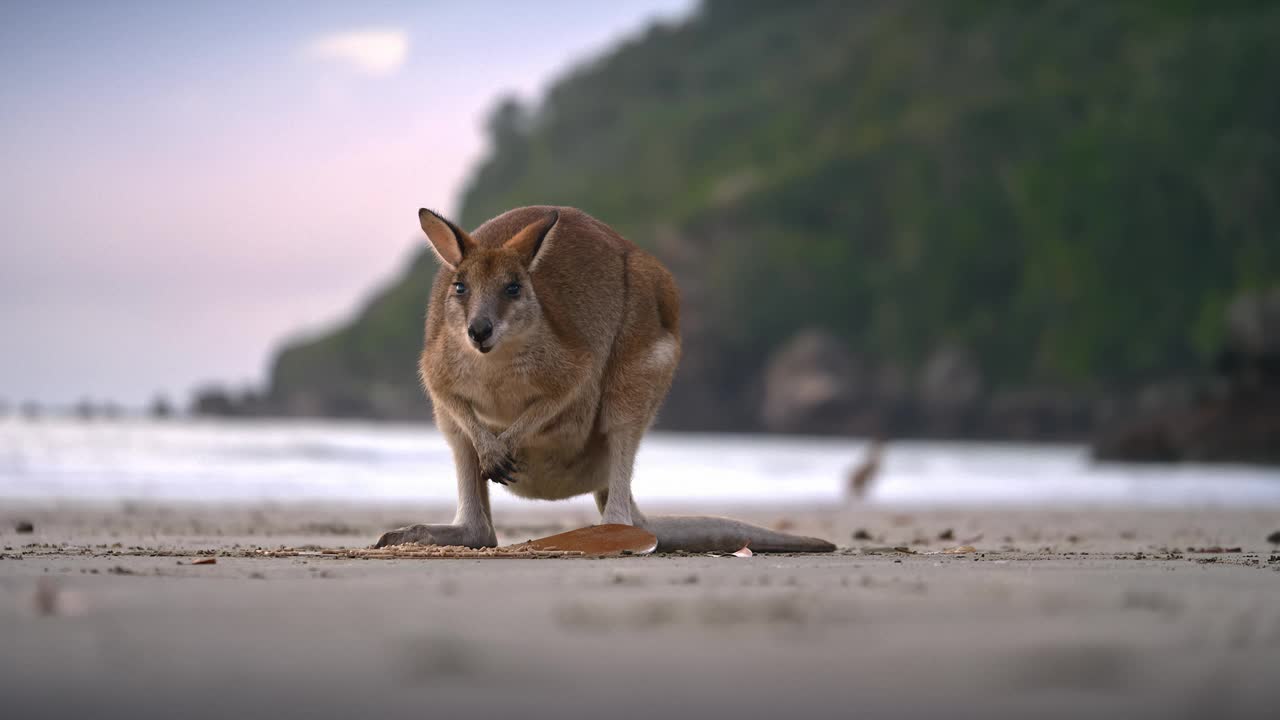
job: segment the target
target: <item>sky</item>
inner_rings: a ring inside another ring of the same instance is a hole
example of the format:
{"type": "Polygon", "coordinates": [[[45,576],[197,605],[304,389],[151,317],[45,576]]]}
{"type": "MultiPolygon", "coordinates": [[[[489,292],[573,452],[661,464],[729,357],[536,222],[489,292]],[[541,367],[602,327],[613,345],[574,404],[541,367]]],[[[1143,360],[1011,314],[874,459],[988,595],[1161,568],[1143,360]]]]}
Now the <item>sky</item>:
{"type": "Polygon", "coordinates": [[[193,388],[204,384],[261,385],[273,350],[289,338],[315,332],[347,318],[374,289],[392,279],[423,241],[415,213],[422,205],[453,213],[470,170],[485,151],[483,118],[504,94],[535,102],[551,80],[659,19],[676,20],[692,12],[692,0],[377,2],[12,2],[0,3],[0,403],[70,404],[85,399],[140,407],[159,393],[184,404],[193,388]]]}

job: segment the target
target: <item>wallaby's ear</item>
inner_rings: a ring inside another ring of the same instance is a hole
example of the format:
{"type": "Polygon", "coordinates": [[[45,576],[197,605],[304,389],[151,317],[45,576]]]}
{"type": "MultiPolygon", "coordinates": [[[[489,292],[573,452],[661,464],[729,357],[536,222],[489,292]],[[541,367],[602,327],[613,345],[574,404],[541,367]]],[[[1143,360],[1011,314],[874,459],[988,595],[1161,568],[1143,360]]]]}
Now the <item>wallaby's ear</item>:
{"type": "Polygon", "coordinates": [[[547,237],[558,221],[560,213],[556,210],[552,210],[546,216],[529,224],[504,243],[504,247],[516,250],[522,257],[526,266],[531,271],[536,267],[546,250],[545,246],[547,237]]]}
{"type": "Polygon", "coordinates": [[[430,210],[424,208],[419,210],[420,225],[430,241],[432,248],[441,261],[451,268],[456,268],[465,256],[475,246],[468,234],[446,219],[430,210]]]}

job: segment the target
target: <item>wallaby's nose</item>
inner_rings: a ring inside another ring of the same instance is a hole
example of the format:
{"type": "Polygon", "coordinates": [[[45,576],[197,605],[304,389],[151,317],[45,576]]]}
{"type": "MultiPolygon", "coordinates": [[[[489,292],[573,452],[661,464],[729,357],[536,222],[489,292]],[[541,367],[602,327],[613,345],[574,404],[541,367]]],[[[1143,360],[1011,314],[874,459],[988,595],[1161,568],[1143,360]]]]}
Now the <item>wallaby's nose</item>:
{"type": "Polygon", "coordinates": [[[468,328],[468,334],[471,340],[477,343],[482,343],[491,337],[493,329],[491,321],[486,318],[482,318],[473,321],[468,328]]]}

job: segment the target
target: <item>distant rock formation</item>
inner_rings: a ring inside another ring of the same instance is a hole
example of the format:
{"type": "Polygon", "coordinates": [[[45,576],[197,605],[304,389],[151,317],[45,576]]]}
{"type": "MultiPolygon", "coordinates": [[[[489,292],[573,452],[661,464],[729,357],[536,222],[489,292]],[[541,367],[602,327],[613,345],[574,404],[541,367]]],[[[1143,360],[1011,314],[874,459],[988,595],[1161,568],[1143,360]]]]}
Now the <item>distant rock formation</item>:
{"type": "Polygon", "coordinates": [[[923,368],[917,384],[917,403],[921,412],[922,430],[929,435],[962,437],[973,433],[985,387],[982,373],[972,355],[964,347],[945,343],[934,351],[923,368]]]}
{"type": "Polygon", "coordinates": [[[278,414],[275,408],[269,405],[260,393],[250,388],[234,391],[218,385],[210,384],[196,390],[193,395],[190,407],[190,414],[194,416],[221,417],[252,417],[278,414]]]}
{"type": "Polygon", "coordinates": [[[799,333],[774,354],[764,370],[764,391],[759,417],[765,429],[777,432],[824,432],[845,424],[856,411],[861,395],[859,384],[865,380],[854,357],[845,344],[829,334],[814,328],[799,333]]]}
{"type": "Polygon", "coordinates": [[[148,414],[151,418],[160,420],[172,418],[175,413],[174,407],[167,396],[163,394],[157,394],[153,399],[148,409],[148,414]]]}
{"type": "Polygon", "coordinates": [[[1280,464],[1280,287],[1266,291],[1244,294],[1231,303],[1226,312],[1227,334],[1212,377],[1196,382],[1153,384],[1140,393],[1135,409],[1101,431],[1093,447],[1094,456],[1101,460],[1160,462],[1189,461],[1220,462],[1247,462],[1280,464]]]}
{"type": "Polygon", "coordinates": [[[850,350],[846,342],[820,329],[803,329],[770,357],[763,371],[759,427],[774,432],[870,436],[1043,440],[1082,440],[1089,437],[1096,419],[1106,412],[1092,395],[1059,388],[989,388],[975,359],[964,347],[944,342],[930,354],[923,366],[914,372],[894,364],[874,365],[850,350]]]}

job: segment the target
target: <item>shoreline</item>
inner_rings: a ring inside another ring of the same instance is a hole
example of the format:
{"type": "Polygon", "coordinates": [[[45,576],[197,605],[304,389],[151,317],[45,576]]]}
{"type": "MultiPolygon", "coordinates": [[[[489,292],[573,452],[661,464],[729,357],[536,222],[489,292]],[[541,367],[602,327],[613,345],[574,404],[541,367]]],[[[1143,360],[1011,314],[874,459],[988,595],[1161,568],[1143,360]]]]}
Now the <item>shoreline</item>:
{"type": "MultiPolygon", "coordinates": [[[[1097,552],[1143,552],[1169,548],[1229,546],[1266,554],[1272,549],[1265,537],[1280,528],[1280,508],[1221,506],[1185,507],[1093,505],[1056,506],[1016,505],[974,506],[858,503],[836,504],[801,502],[723,504],[708,502],[691,503],[652,503],[645,509],[649,515],[707,515],[731,517],[775,529],[831,539],[841,550],[856,550],[873,542],[912,547],[922,552],[940,548],[952,539],[982,540],[986,550],[1029,553],[1097,552]]],[[[331,500],[247,502],[243,501],[17,500],[0,503],[0,537],[6,546],[36,542],[72,543],[103,538],[154,539],[172,538],[187,543],[205,541],[215,550],[234,540],[301,537],[333,547],[372,543],[383,531],[418,522],[448,523],[455,512],[452,503],[368,501],[353,504],[331,500]],[[34,525],[31,533],[17,534],[13,528],[24,521],[34,525]]],[[[494,509],[495,524],[501,545],[535,538],[530,533],[551,534],[599,523],[598,513],[589,503],[530,503],[494,509]]]]}

